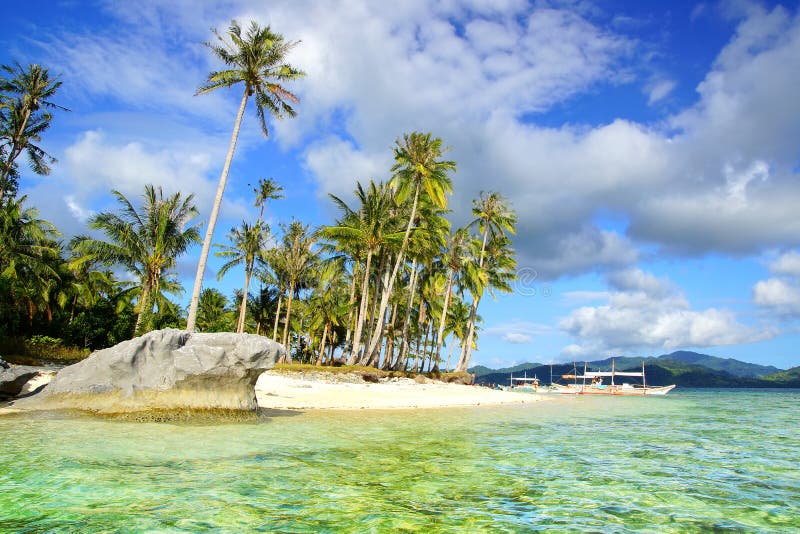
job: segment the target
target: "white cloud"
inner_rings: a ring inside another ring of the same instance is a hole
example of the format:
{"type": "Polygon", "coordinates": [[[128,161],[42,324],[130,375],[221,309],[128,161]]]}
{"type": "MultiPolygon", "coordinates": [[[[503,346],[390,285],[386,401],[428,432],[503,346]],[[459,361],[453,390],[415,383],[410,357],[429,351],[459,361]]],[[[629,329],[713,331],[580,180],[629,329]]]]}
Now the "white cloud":
{"type": "Polygon", "coordinates": [[[610,293],[607,303],[603,305],[576,309],[559,323],[562,330],[580,340],[580,344],[572,345],[562,350],[563,354],[573,356],[590,352],[604,354],[626,353],[636,349],[657,349],[672,350],[680,348],[730,345],[751,342],[772,337],[775,332],[755,330],[738,322],[733,312],[724,309],[710,308],[703,310],[693,310],[683,295],[668,281],[660,280],[647,273],[639,271],[630,271],[610,275],[611,285],[622,289],[610,293]]]}
{"type": "Polygon", "coordinates": [[[652,105],[659,102],[668,96],[672,92],[676,85],[675,80],[660,80],[653,83],[649,86],[646,89],[648,97],[648,105],[652,105]]]}
{"type": "Polygon", "coordinates": [[[355,148],[351,143],[336,137],[332,137],[313,144],[306,150],[305,157],[306,167],[317,176],[321,194],[332,193],[347,201],[355,188],[356,180],[365,183],[372,178],[376,181],[388,181],[387,170],[391,166],[390,153],[387,149],[377,154],[368,154],[355,148]]]}
{"type": "MultiPolygon", "coordinates": [[[[353,0],[337,2],[277,1],[269,4],[240,0],[221,7],[143,2],[136,10],[107,5],[123,22],[112,31],[88,35],[58,32],[43,43],[52,60],[65,68],[65,90],[86,94],[85,100],[107,99],[126,106],[128,117],[116,112],[102,123],[110,152],[97,153],[100,162],[115,163],[120,175],[114,180],[97,166],[75,165],[61,185],[79,210],[86,210],[87,184],[107,191],[109,184],[133,187],[145,180],[133,171],[167,168],[203,193],[214,180],[209,162],[190,160],[225,146],[235,103],[232,95],[190,96],[215,63],[199,42],[209,38],[209,26],[224,29],[231,17],[271,24],[289,39],[303,41],[291,54],[291,62],[307,72],[307,78],[291,86],[301,95],[298,118],[275,123],[273,130],[284,148],[293,148],[323,193],[348,194],[358,180],[387,177],[392,143],[401,133],[421,129],[442,137],[459,165],[451,207],[457,224],[468,220],[470,203],[480,190],[495,189],[512,199],[521,219],[515,244],[521,261],[547,278],[629,267],[639,259],[643,244],[665,254],[750,254],[800,245],[800,221],[795,214],[800,201],[796,139],[800,138],[800,21],[796,9],[752,7],[738,13],[738,27],[697,89],[698,102],[651,125],[620,119],[603,124],[538,125],[540,114],[568,104],[577,95],[600,92],[606,85],[633,84],[653,104],[667,98],[677,82],[667,74],[642,80],[653,46],[625,24],[615,26],[585,3],[469,2],[420,0],[390,4],[353,0]],[[171,123],[209,117],[213,139],[195,131],[183,145],[161,131],[171,123]],[[598,209],[614,213],[627,222],[623,228],[609,228],[596,221],[598,209]],[[163,119],[139,125],[126,119],[143,111],[163,119]],[[142,136],[122,138],[114,132],[136,129],[142,136]]],[[[258,136],[252,121],[246,121],[243,144],[258,136]]],[[[210,161],[217,164],[223,158],[214,151],[210,161]]]]}
{"type": "MultiPolygon", "coordinates": [[[[119,142],[109,138],[103,130],[84,131],[64,152],[64,156],[54,174],[26,191],[35,205],[40,206],[57,227],[76,233],[85,232],[85,222],[97,211],[118,208],[111,194],[111,190],[118,190],[137,205],[146,184],[151,184],[162,187],[166,193],[180,192],[184,195],[195,194],[194,203],[204,218],[212,206],[217,184],[216,177],[209,176],[212,170],[210,153],[216,153],[217,149],[211,150],[203,143],[194,144],[179,140],[171,145],[150,146],[140,141],[119,142]],[[52,191],[64,191],[55,196],[52,191]]],[[[223,210],[227,221],[236,220],[246,215],[250,207],[232,195],[228,195],[223,202],[223,210]]]]}
{"type": "Polygon", "coordinates": [[[789,251],[782,254],[769,265],[770,272],[780,276],[759,281],[754,285],[752,290],[753,302],[767,312],[774,313],[785,318],[795,318],[800,317],[800,254],[796,251],[789,251]]]}
{"type": "Polygon", "coordinates": [[[535,337],[552,333],[553,329],[551,326],[524,320],[513,320],[502,324],[491,326],[485,329],[481,335],[498,336],[504,341],[514,344],[524,344],[531,343],[535,337]]]}
{"type": "Polygon", "coordinates": [[[800,315],[800,285],[787,279],[775,278],[771,278],[756,283],[753,289],[753,299],[756,305],[767,308],[780,314],[797,316],[800,315]]]}
{"type": "Polygon", "coordinates": [[[609,283],[612,288],[622,292],[641,292],[651,297],[658,298],[662,298],[667,296],[675,291],[674,285],[668,279],[660,279],[649,273],[647,273],[638,268],[632,268],[609,273],[607,277],[609,283]]]}
{"type": "Polygon", "coordinates": [[[532,337],[525,334],[509,332],[503,336],[503,340],[515,344],[526,344],[532,342],[532,337]]]}
{"type": "Polygon", "coordinates": [[[769,267],[772,272],[776,274],[788,275],[798,277],[800,277],[800,253],[796,251],[789,251],[778,257],[769,267]]]}

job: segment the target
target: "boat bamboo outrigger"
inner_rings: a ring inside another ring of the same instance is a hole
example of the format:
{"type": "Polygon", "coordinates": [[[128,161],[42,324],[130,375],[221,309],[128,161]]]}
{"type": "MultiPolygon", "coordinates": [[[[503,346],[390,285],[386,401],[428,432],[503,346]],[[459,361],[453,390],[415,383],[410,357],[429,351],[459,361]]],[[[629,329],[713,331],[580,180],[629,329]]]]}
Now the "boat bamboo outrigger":
{"type": "Polygon", "coordinates": [[[557,393],[568,394],[611,395],[631,396],[664,395],[676,387],[676,385],[660,386],[647,386],[643,361],[641,372],[633,372],[627,371],[619,372],[615,370],[614,360],[612,360],[612,370],[608,372],[591,372],[586,370],[585,363],[583,376],[576,373],[562,375],[563,379],[575,381],[570,385],[553,384],[552,387],[557,393]],[[616,384],[616,377],[639,377],[643,380],[641,385],[624,382],[620,384],[616,384]],[[604,377],[610,377],[612,383],[608,384],[602,383],[604,377]]]}
{"type": "Polygon", "coordinates": [[[512,372],[510,379],[510,389],[520,388],[527,389],[531,389],[535,392],[539,392],[539,386],[540,382],[538,377],[528,378],[526,372],[523,377],[514,377],[512,372]]]}

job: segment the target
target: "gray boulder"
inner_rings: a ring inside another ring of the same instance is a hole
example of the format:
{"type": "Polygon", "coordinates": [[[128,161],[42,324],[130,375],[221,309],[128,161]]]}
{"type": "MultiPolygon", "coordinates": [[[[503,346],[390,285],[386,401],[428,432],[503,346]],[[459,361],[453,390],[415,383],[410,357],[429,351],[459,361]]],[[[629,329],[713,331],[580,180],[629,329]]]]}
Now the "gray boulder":
{"type": "Polygon", "coordinates": [[[94,353],[84,360],[61,370],[43,391],[36,396],[16,401],[13,406],[22,409],[79,409],[105,413],[116,413],[147,410],[170,409],[221,409],[252,410],[257,408],[254,386],[259,375],[272,367],[285,352],[283,346],[265,337],[248,334],[218,333],[195,333],[174,329],[165,329],[147,334],[94,353]]]}

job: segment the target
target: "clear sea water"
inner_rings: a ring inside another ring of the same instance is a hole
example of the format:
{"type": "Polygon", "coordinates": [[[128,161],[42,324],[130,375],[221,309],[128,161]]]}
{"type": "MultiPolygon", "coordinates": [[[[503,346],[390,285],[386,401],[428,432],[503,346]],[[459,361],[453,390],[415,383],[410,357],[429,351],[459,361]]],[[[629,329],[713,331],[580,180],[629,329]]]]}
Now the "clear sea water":
{"type": "Polygon", "coordinates": [[[557,398],[553,401],[510,407],[378,412],[269,413],[237,420],[201,418],[187,421],[139,422],[54,413],[0,416],[0,532],[212,531],[217,532],[281,531],[294,532],[524,532],[528,531],[663,532],[729,531],[754,532],[797,532],[800,528],[800,391],[720,391],[679,389],[664,398],[557,398]]]}

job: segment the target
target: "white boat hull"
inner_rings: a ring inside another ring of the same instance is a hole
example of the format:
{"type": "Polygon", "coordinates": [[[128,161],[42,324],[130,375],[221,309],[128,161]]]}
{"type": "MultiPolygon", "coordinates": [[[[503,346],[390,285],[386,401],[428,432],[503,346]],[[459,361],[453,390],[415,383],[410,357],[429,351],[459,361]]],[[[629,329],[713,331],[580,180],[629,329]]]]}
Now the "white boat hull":
{"type": "Polygon", "coordinates": [[[633,387],[629,386],[609,385],[600,387],[589,385],[574,384],[568,385],[560,385],[554,384],[553,387],[557,393],[564,394],[601,395],[624,396],[661,396],[665,395],[676,387],[676,385],[661,386],[655,387],[633,387]]]}

